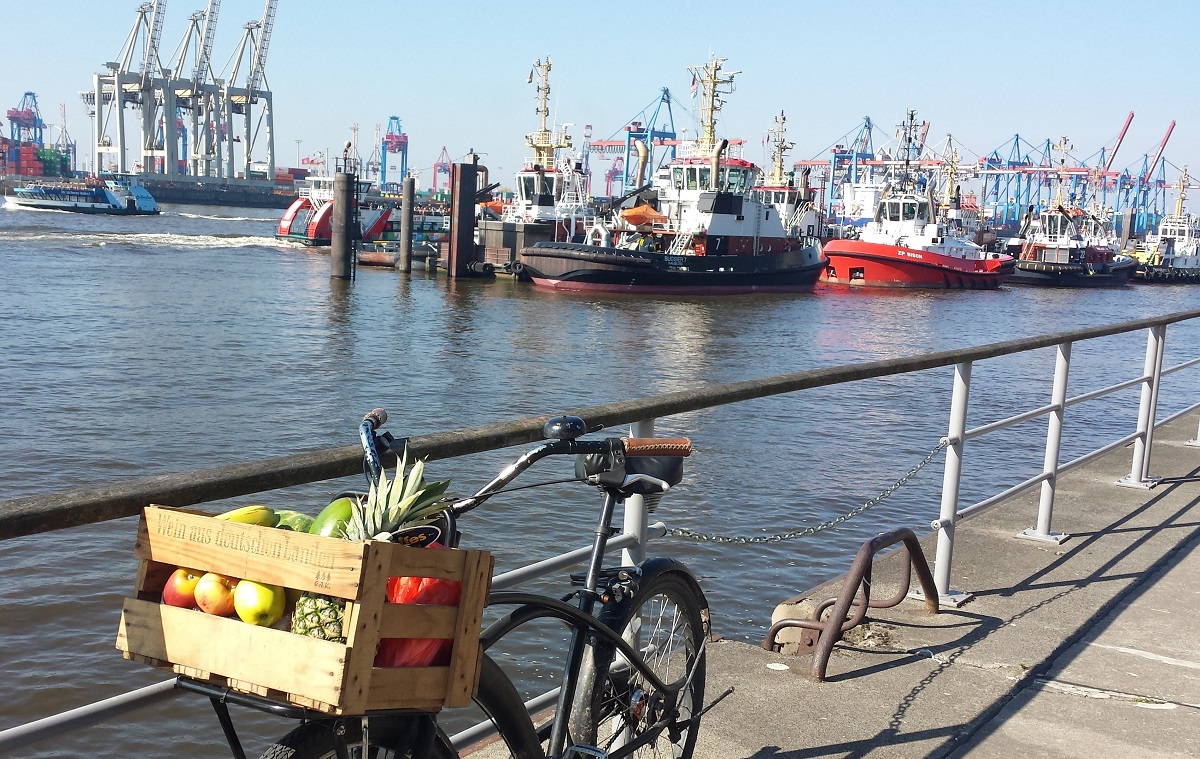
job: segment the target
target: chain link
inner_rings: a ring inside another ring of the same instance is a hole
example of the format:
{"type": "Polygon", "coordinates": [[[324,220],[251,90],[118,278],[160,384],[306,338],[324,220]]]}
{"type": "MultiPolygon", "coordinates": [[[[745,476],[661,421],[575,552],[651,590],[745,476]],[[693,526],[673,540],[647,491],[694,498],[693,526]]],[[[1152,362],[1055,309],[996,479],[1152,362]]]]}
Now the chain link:
{"type": "Polygon", "coordinates": [[[942,438],[938,445],[917,464],[893,484],[886,488],[878,495],[844,514],[816,525],[793,531],[769,536],[729,536],[699,532],[686,528],[667,528],[666,535],[704,542],[727,544],[764,544],[796,539],[813,535],[841,524],[863,513],[884,500],[905,484],[933,460],[939,453],[950,445],[949,438],[942,438]]]}

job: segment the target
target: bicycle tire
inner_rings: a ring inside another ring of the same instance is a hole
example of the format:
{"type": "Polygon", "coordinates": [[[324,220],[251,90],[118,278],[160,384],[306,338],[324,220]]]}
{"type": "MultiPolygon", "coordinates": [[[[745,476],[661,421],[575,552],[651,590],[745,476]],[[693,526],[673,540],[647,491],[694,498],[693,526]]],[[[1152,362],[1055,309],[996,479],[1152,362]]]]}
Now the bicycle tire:
{"type": "MultiPolygon", "coordinates": [[[[267,748],[260,759],[337,759],[339,747],[344,747],[350,759],[362,759],[362,720],[353,718],[341,720],[321,720],[306,722],[291,731],[267,748]]],[[[395,725],[376,729],[375,722],[368,722],[368,759],[414,759],[412,733],[395,725]]],[[[420,759],[457,759],[457,754],[442,730],[438,728],[433,739],[433,751],[420,753],[420,759]]]]}
{"type": "MultiPolygon", "coordinates": [[[[668,686],[687,681],[680,693],[677,721],[687,720],[702,711],[705,668],[704,638],[707,634],[707,603],[692,577],[682,567],[646,576],[619,618],[604,622],[628,638],[654,671],[668,686]]],[[[612,646],[593,641],[585,654],[569,731],[573,744],[595,746],[612,755],[621,746],[637,741],[661,714],[660,697],[637,671],[622,662],[612,646]]],[[[697,722],[673,735],[665,727],[648,743],[630,754],[635,758],[667,757],[689,759],[694,751],[699,726],[697,722]]]]}
{"type": "MultiPolygon", "coordinates": [[[[519,693],[500,667],[485,654],[481,659],[479,688],[474,700],[496,726],[513,759],[544,759],[545,755],[519,693]]],[[[336,720],[309,722],[294,729],[266,750],[260,759],[333,759],[336,755],[336,738],[333,731],[336,720]]],[[[379,747],[372,738],[371,747],[384,749],[381,757],[379,751],[370,752],[368,759],[390,759],[388,751],[399,758],[405,755],[397,751],[407,750],[411,738],[398,737],[396,728],[379,731],[379,747]]],[[[439,726],[433,754],[428,759],[457,759],[458,754],[439,726]]],[[[344,739],[348,745],[361,740],[361,721],[347,718],[344,739]]],[[[368,736],[376,734],[368,726],[368,736]]],[[[352,759],[358,756],[352,752],[352,759]]]]}

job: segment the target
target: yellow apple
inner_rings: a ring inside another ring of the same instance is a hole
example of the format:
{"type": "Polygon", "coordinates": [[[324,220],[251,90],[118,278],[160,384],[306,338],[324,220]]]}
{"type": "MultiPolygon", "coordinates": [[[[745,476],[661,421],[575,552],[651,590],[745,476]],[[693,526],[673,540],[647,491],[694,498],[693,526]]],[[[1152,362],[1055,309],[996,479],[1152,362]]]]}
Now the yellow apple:
{"type": "Polygon", "coordinates": [[[239,618],[250,624],[268,627],[276,623],[283,616],[286,600],[285,589],[280,586],[243,580],[238,583],[234,593],[234,608],[239,618]]]}

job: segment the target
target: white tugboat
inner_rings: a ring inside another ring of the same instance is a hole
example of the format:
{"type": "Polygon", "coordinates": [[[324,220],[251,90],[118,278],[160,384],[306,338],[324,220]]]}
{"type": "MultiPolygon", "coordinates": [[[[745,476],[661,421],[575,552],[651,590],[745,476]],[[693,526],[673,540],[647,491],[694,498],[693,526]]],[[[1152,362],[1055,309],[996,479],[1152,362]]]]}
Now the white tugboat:
{"type": "Polygon", "coordinates": [[[679,144],[675,160],[655,173],[649,189],[627,200],[629,206],[588,230],[585,243],[541,242],[521,250],[521,269],[537,286],[561,290],[627,293],[718,294],[803,291],[812,289],[826,262],[817,237],[801,233],[763,193],[755,194],[763,170],[741,157],[740,147],[716,138],[716,115],[724,101],[718,96],[732,92],[734,72],[722,74],[723,59],[714,57],[705,65],[691,70],[702,90],[699,138],[679,144]]]}
{"type": "Polygon", "coordinates": [[[1134,255],[1138,262],[1135,279],[1140,282],[1200,283],[1200,217],[1184,212],[1184,203],[1188,181],[1187,167],[1184,165],[1177,187],[1178,192],[1174,214],[1168,215],[1161,220],[1157,233],[1146,237],[1145,242],[1137,248],[1134,255]]]}

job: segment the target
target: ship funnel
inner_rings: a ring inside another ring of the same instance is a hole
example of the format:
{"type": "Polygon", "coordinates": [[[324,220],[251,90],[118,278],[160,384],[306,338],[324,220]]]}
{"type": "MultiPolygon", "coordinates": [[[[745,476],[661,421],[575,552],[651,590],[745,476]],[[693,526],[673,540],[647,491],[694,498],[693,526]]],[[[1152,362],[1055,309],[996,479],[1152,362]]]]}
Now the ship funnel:
{"type": "Polygon", "coordinates": [[[719,170],[720,158],[722,154],[728,146],[728,139],[722,139],[717,145],[714,150],[711,159],[711,168],[710,185],[709,189],[714,190],[718,189],[719,179],[719,170]]]}
{"type": "Polygon", "coordinates": [[[644,141],[640,139],[634,139],[633,144],[637,152],[636,179],[634,186],[639,188],[643,186],[648,160],[648,149],[644,141]]]}

